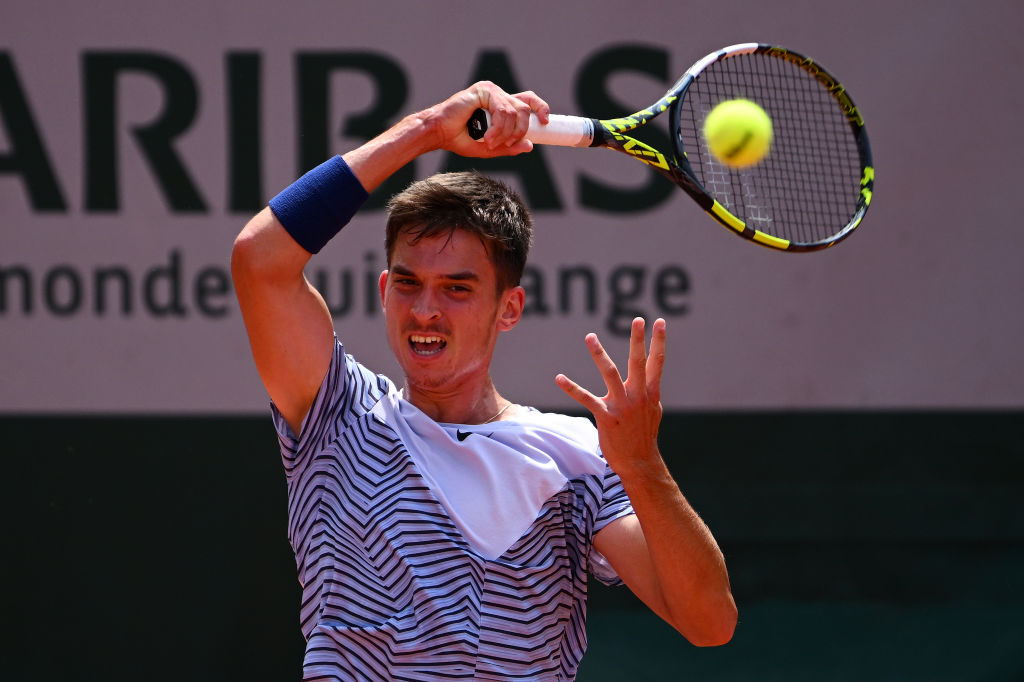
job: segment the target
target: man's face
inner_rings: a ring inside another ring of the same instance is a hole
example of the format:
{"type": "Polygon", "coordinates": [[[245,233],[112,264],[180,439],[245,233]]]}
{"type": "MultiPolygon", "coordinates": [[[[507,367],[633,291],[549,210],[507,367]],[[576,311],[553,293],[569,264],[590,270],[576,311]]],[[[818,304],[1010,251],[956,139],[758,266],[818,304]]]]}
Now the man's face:
{"type": "Polygon", "coordinates": [[[438,397],[478,387],[481,381],[489,381],[489,365],[498,334],[515,326],[521,315],[523,300],[522,288],[516,287],[498,293],[496,270],[480,237],[462,230],[455,230],[450,237],[444,234],[412,243],[407,233],[400,234],[394,246],[389,270],[381,274],[380,287],[385,312],[388,341],[405,375],[408,388],[438,397]]]}

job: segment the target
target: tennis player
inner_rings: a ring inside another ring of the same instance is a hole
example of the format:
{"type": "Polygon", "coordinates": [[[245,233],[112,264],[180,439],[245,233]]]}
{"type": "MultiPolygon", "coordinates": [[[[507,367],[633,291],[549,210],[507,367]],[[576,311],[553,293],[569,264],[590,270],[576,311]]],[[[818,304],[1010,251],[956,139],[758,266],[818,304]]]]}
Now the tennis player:
{"type": "Polygon", "coordinates": [[[546,122],[550,108],[532,92],[511,95],[484,81],[403,120],[377,138],[312,170],[278,195],[245,226],[233,245],[232,272],[256,364],[272,403],[288,486],[288,531],[303,592],[299,621],[307,643],[303,671],[306,680],[573,680],[586,647],[585,618],[588,574],[608,584],[624,582],[643,602],[697,646],[719,645],[731,640],[737,617],[723,556],[708,529],[684,498],[659,454],[660,384],[666,337],[664,320],[655,321],[648,353],[643,319],[634,320],[625,380],[593,334],[584,340],[607,386],[607,395],[598,398],[561,374],[557,384],[593,414],[595,421],[539,411],[504,398],[492,382],[489,369],[498,334],[512,330],[522,317],[525,295],[519,284],[531,238],[531,218],[517,195],[502,184],[475,173],[443,174],[415,183],[390,201],[385,241],[388,267],[378,278],[388,341],[404,375],[397,383],[368,369],[344,351],[323,298],[302,275],[305,264],[348,222],[374,188],[413,158],[436,148],[478,157],[520,154],[533,148],[524,137],[531,111],[546,122]],[[470,140],[464,124],[476,108],[489,110],[492,123],[482,143],[470,140]]]}

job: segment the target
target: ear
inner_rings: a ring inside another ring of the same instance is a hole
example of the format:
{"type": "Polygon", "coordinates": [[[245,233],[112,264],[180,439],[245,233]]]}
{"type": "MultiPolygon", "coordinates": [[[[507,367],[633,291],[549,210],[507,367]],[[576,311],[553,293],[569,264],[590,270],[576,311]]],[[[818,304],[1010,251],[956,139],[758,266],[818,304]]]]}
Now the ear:
{"type": "Polygon", "coordinates": [[[386,288],[389,272],[390,271],[386,269],[381,272],[379,276],[378,283],[380,295],[381,305],[383,310],[385,304],[385,296],[386,288]]]}
{"type": "Polygon", "coordinates": [[[517,325],[522,316],[525,303],[525,291],[523,287],[519,286],[509,288],[503,295],[497,322],[498,331],[502,332],[511,330],[517,325]]]}

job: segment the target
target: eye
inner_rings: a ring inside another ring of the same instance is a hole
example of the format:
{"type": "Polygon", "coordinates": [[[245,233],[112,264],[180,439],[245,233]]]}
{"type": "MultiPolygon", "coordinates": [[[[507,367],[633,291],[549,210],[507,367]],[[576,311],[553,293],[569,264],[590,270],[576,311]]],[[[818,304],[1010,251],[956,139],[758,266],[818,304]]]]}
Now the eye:
{"type": "Polygon", "coordinates": [[[452,283],[447,286],[447,290],[451,296],[459,298],[464,298],[472,295],[475,290],[472,284],[468,283],[452,283]]]}

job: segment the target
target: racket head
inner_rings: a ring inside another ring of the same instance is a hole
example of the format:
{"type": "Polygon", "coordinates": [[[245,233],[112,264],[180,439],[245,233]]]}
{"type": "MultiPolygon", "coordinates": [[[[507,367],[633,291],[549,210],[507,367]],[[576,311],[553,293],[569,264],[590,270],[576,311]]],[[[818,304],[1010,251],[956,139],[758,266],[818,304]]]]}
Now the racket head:
{"type": "Polygon", "coordinates": [[[670,176],[721,224],[745,238],[771,248],[787,251],[812,251],[827,248],[846,238],[859,226],[872,200],[874,172],[864,119],[843,86],[817,62],[785,48],[757,43],[745,43],[721,49],[696,62],[661,101],[669,101],[670,136],[674,147],[670,176]],[[768,155],[757,164],[739,169],[723,165],[709,150],[703,131],[706,115],[721,101],[742,98],[756,102],[770,115],[773,125],[773,141],[768,155]]]}

